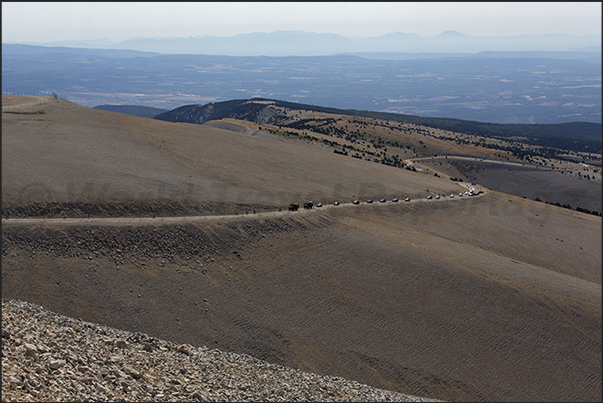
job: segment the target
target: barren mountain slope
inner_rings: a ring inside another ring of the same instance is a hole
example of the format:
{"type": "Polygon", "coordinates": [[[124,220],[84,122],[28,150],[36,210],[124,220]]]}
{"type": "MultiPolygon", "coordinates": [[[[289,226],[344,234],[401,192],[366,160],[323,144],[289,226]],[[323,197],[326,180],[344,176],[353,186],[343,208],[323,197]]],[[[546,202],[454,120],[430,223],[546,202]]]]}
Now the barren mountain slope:
{"type": "Polygon", "coordinates": [[[154,117],[155,119],[201,124],[228,125],[228,119],[237,119],[237,124],[247,121],[261,124],[264,130],[289,138],[300,138],[310,142],[328,145],[339,152],[354,157],[394,166],[405,166],[411,158],[415,167],[470,182],[478,182],[494,190],[566,206],[601,212],[601,184],[600,125],[586,127],[579,124],[557,125],[491,125],[468,121],[428,119],[411,116],[360,111],[347,111],[273,100],[253,98],[249,100],[235,100],[202,105],[187,105],[154,117]],[[471,157],[459,160],[452,156],[471,157]]]}
{"type": "Polygon", "coordinates": [[[600,218],[542,204],[495,193],[482,198],[435,204],[392,204],[378,208],[366,205],[258,219],[249,217],[201,224],[132,227],[43,225],[32,228],[4,225],[3,297],[24,299],[73,317],[193,345],[216,347],[315,373],[337,375],[389,390],[452,401],[597,400],[600,393],[601,338],[600,218]]]}
{"type": "MultiPolygon", "coordinates": [[[[199,188],[206,183],[237,183],[236,189],[250,189],[246,201],[259,205],[267,204],[262,192],[295,196],[300,199],[332,196],[339,183],[348,199],[364,188],[370,198],[421,195],[422,201],[350,205],[262,216],[252,215],[168,224],[124,225],[67,225],[51,221],[21,226],[15,218],[3,221],[2,297],[23,299],[58,313],[167,340],[240,353],[314,373],[339,376],[388,390],[451,401],[601,401],[601,218],[493,191],[478,197],[460,197],[425,200],[426,191],[460,192],[459,184],[427,175],[340,156],[313,146],[244,130],[245,125],[213,127],[157,122],[60,103],[44,106],[45,115],[3,115],[3,208],[6,194],[19,194],[19,181],[36,180],[55,191],[56,200],[69,202],[65,177],[76,181],[78,191],[93,178],[125,192],[132,188],[140,206],[157,200],[134,192],[169,178],[179,185],[192,179],[199,188]],[[82,160],[76,157],[90,148],[97,149],[82,160]],[[23,139],[28,137],[34,151],[30,154],[23,139]],[[61,112],[72,120],[72,127],[60,118],[61,112]],[[46,125],[61,127],[46,132],[46,125]],[[297,170],[282,170],[293,164],[297,170]]],[[[215,185],[195,194],[189,202],[240,202],[237,198],[215,185]]],[[[115,200],[107,191],[98,202],[115,200]]]]}
{"type": "Polygon", "coordinates": [[[443,179],[336,155],[329,150],[303,143],[288,142],[278,137],[242,126],[233,131],[213,127],[167,122],[82,107],[60,99],[58,103],[53,102],[34,107],[31,111],[42,110],[43,114],[2,113],[3,207],[43,201],[66,202],[80,201],[123,202],[174,201],[223,202],[281,207],[308,199],[321,202],[351,201],[353,197],[373,198],[410,196],[424,194],[426,189],[447,192],[459,189],[455,184],[443,179]]]}

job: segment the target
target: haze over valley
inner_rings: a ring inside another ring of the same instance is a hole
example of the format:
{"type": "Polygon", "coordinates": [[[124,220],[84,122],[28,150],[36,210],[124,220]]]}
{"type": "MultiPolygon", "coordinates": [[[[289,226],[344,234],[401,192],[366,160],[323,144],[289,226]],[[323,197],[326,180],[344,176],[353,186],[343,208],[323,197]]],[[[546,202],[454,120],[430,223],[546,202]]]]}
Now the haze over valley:
{"type": "MultiPolygon", "coordinates": [[[[144,106],[169,109],[188,104],[260,97],[329,107],[410,114],[428,117],[442,117],[498,123],[526,123],[601,122],[601,59],[600,36],[575,37],[567,36],[529,36],[519,38],[475,38],[465,35],[442,34],[431,41],[441,47],[405,46],[405,41],[377,37],[385,44],[378,46],[356,45],[344,51],[311,55],[290,44],[303,44],[309,48],[331,43],[318,34],[301,32],[275,32],[266,34],[217,39],[141,39],[132,42],[152,44],[124,49],[117,46],[104,49],[10,44],[2,43],[3,94],[55,93],[68,100],[90,107],[107,104],[144,106]],[[231,52],[231,48],[262,49],[260,55],[231,52]],[[215,43],[213,49],[198,45],[196,41],[215,43]],[[463,47],[463,43],[480,43],[470,50],[463,47]]],[[[336,42],[328,49],[338,49],[336,42]]]]}

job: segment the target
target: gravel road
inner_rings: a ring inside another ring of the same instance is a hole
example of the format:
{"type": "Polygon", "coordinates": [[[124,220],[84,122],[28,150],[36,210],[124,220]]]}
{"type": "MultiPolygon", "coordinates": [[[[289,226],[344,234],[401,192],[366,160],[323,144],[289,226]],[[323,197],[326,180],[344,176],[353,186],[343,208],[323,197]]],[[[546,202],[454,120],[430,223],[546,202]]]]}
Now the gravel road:
{"type": "MultiPolygon", "coordinates": [[[[102,217],[80,218],[2,218],[2,225],[10,226],[19,225],[105,225],[151,225],[189,223],[198,221],[215,220],[228,220],[237,219],[243,217],[272,217],[283,216],[291,214],[305,214],[318,212],[333,208],[343,209],[344,208],[373,207],[389,205],[391,201],[384,203],[375,201],[371,204],[364,203],[357,205],[350,203],[341,203],[338,205],[325,205],[308,210],[301,208],[300,210],[292,212],[288,210],[259,212],[246,214],[212,215],[157,217],[102,217]]],[[[450,198],[446,196],[438,200],[434,199],[414,199],[407,201],[401,201],[397,203],[418,203],[431,202],[429,203],[463,200],[463,198],[450,198]]],[[[470,189],[470,186],[459,184],[465,190],[470,189]]],[[[485,190],[483,193],[470,197],[479,197],[486,194],[485,190]]]]}

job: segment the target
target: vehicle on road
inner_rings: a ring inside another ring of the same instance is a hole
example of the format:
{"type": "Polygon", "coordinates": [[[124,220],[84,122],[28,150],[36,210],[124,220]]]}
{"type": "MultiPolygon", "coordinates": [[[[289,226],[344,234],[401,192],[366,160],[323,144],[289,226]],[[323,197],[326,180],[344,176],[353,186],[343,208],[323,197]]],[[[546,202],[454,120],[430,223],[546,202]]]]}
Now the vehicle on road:
{"type": "Polygon", "coordinates": [[[317,209],[319,207],[322,207],[322,203],[318,202],[316,205],[317,209]]]}
{"type": "Polygon", "coordinates": [[[387,201],[385,200],[387,199],[383,198],[379,200],[379,202],[384,203],[387,201]]]}
{"type": "Polygon", "coordinates": [[[436,195],[435,198],[436,199],[440,199],[440,195],[436,195]]]}
{"type": "Polygon", "coordinates": [[[311,201],[307,201],[305,202],[304,203],[304,209],[312,209],[313,207],[313,202],[311,201]]]}
{"type": "Polygon", "coordinates": [[[355,204],[359,204],[359,200],[356,199],[355,201],[354,199],[352,203],[355,204]]]}
{"type": "Polygon", "coordinates": [[[396,198],[392,199],[392,202],[398,202],[398,200],[399,199],[396,198]]]}
{"type": "Polygon", "coordinates": [[[339,201],[335,201],[334,204],[336,206],[340,205],[340,202],[339,201]]]}
{"type": "Polygon", "coordinates": [[[369,203],[369,204],[374,202],[371,200],[373,199],[369,199],[368,201],[367,199],[367,203],[369,203]]]}
{"type": "Polygon", "coordinates": [[[432,199],[432,195],[428,195],[427,198],[428,199],[432,199]]]}
{"type": "Polygon", "coordinates": [[[403,200],[407,202],[411,200],[409,199],[411,198],[407,197],[403,200]]]}
{"type": "Polygon", "coordinates": [[[291,203],[289,206],[289,211],[297,211],[299,208],[299,204],[295,203],[291,203]]]}

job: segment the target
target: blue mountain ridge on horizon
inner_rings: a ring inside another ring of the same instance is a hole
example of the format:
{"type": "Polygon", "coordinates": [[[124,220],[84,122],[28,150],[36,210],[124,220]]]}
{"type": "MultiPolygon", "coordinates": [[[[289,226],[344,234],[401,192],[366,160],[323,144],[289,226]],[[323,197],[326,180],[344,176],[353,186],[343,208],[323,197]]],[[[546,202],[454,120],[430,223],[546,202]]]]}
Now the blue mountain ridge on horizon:
{"type": "Polygon", "coordinates": [[[211,54],[245,56],[289,56],[324,55],[351,52],[431,52],[449,53],[491,51],[561,51],[587,49],[591,51],[601,50],[601,35],[591,35],[575,36],[563,34],[529,34],[510,36],[471,36],[457,31],[449,30],[432,37],[423,37],[412,33],[394,32],[375,37],[349,37],[337,34],[309,32],[298,30],[244,33],[229,36],[217,36],[211,35],[180,37],[138,37],[116,42],[106,38],[89,40],[74,40],[39,43],[20,43],[29,45],[116,49],[123,49],[154,52],[168,54],[211,54]]]}

